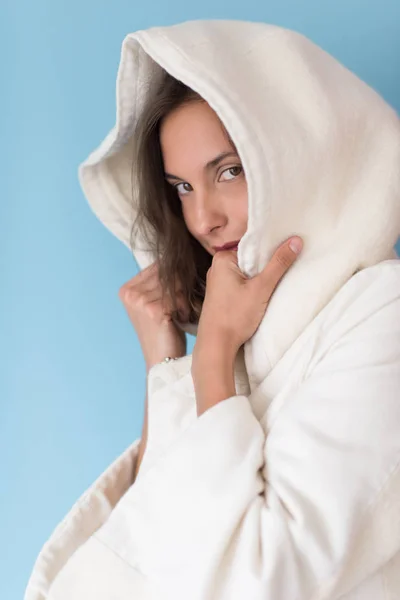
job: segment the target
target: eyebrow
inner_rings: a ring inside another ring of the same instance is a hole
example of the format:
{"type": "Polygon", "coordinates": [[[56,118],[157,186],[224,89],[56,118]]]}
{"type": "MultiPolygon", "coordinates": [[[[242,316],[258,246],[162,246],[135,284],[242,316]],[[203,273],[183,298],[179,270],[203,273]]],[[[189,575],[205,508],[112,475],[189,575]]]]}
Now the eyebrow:
{"type": "MultiPolygon", "coordinates": [[[[214,168],[224,159],[230,156],[234,156],[238,157],[238,156],[237,152],[231,151],[226,151],[228,152],[223,152],[218,155],[213,159],[206,163],[205,167],[204,165],[204,170],[210,170],[214,168]]],[[[180,177],[165,172],[165,177],[171,179],[180,180],[184,181],[180,177]]]]}

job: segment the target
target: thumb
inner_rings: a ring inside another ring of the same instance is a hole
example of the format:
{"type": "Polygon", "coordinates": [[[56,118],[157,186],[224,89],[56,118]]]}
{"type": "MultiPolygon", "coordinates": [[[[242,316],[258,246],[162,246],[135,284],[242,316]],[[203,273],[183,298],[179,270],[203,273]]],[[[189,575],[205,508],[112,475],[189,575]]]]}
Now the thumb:
{"type": "Polygon", "coordinates": [[[293,236],[280,245],[264,269],[261,274],[262,278],[267,284],[274,288],[290,267],[293,264],[303,248],[303,240],[298,236],[293,236]]]}

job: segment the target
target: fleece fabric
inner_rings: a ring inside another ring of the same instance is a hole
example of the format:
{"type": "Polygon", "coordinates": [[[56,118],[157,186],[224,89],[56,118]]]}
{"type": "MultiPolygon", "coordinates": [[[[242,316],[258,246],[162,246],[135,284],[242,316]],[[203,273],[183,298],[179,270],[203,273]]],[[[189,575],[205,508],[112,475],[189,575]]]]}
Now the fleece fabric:
{"type": "MultiPolygon", "coordinates": [[[[397,114],[380,95],[337,60],[300,33],[270,24],[229,20],[198,20],[128,33],[123,42],[117,78],[117,123],[78,169],[82,189],[95,215],[134,255],[142,270],[156,259],[137,230],[131,247],[131,230],[139,191],[132,187],[131,174],[136,122],[167,71],[197,91],[214,109],[229,132],[241,156],[248,188],[248,226],[238,248],[238,265],[250,278],[262,271],[279,244],[293,234],[303,237],[303,251],[275,290],[259,328],[236,358],[236,393],[197,417],[190,356],[151,368],[148,379],[149,427],[147,447],[137,480],[132,477],[140,439],[133,442],[78,500],[40,551],[28,584],[24,600],[143,599],[240,600],[244,598],[271,600],[394,600],[400,597],[400,265],[394,246],[400,234],[400,122],[397,114]]],[[[196,326],[184,325],[183,330],[196,334],[196,326]]]]}

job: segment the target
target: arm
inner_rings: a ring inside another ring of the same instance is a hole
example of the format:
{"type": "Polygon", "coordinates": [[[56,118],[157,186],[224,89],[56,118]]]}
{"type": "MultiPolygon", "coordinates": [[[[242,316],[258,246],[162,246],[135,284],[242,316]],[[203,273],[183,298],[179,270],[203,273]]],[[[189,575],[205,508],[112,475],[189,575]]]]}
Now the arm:
{"type": "Polygon", "coordinates": [[[336,599],[367,579],[400,550],[400,435],[400,297],[398,282],[394,291],[388,285],[383,298],[348,323],[296,390],[284,390],[275,398],[264,420],[265,430],[254,415],[248,397],[236,395],[220,400],[220,386],[208,408],[172,443],[132,489],[126,500],[129,527],[136,532],[137,563],[163,598],[189,597],[193,600],[238,600],[244,597],[284,600],[336,599]]]}
{"type": "MultiPolygon", "coordinates": [[[[187,366],[179,364],[176,362],[166,364],[162,362],[153,362],[146,366],[146,388],[145,411],[142,433],[134,475],[136,480],[140,468],[142,468],[142,462],[148,445],[149,397],[152,401],[152,406],[156,402],[155,398],[160,394],[160,390],[166,385],[169,389],[174,389],[174,384],[180,381],[187,371],[187,366]]],[[[169,407],[164,405],[152,415],[152,421],[163,420],[165,411],[169,407]],[[160,409],[163,408],[164,412],[160,409]]],[[[165,415],[164,428],[171,429],[170,415],[165,415]]],[[[167,432],[164,431],[157,434],[157,441],[161,443],[167,432]]],[[[187,357],[185,353],[181,358],[187,357]]],[[[148,462],[148,453],[146,456],[148,462]]],[[[152,444],[153,451],[154,444],[152,444]]]]}
{"type": "Polygon", "coordinates": [[[213,340],[212,344],[201,345],[201,340],[197,340],[193,356],[192,374],[196,399],[197,411],[197,415],[200,416],[207,410],[223,400],[236,395],[234,372],[235,358],[237,353],[236,349],[223,341],[224,340],[213,340]]]}

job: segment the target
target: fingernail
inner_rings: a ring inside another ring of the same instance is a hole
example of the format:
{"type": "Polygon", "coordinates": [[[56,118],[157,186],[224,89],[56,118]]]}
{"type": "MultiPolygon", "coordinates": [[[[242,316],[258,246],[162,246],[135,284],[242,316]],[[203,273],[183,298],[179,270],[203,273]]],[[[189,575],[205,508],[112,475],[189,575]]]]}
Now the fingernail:
{"type": "Polygon", "coordinates": [[[296,237],[298,238],[294,238],[290,241],[289,246],[294,253],[298,254],[301,252],[303,245],[301,238],[296,237]]]}

